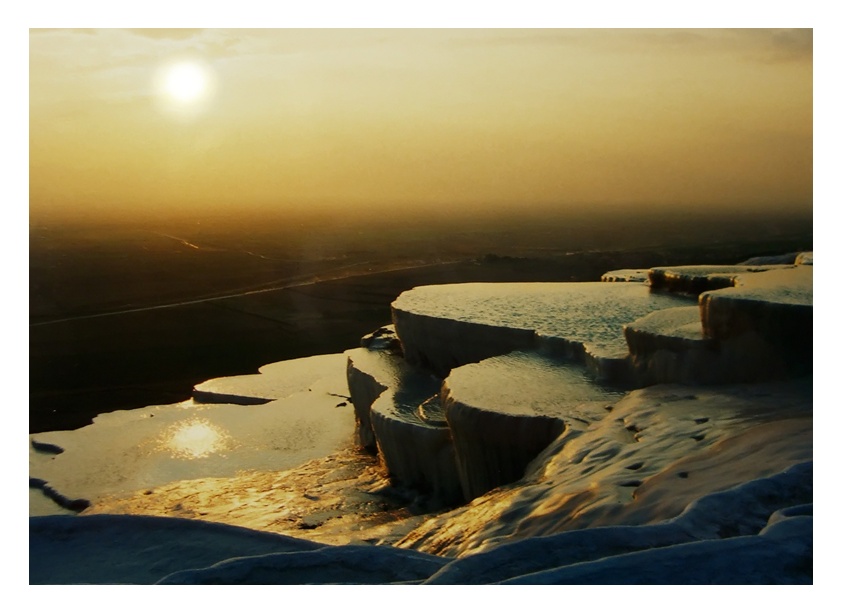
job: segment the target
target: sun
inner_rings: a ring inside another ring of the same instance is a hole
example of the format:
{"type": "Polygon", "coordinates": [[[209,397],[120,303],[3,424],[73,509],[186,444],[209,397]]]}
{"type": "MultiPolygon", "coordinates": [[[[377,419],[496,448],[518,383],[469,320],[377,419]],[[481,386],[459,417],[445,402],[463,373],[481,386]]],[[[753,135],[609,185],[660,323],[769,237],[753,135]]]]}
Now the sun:
{"type": "Polygon", "coordinates": [[[166,94],[178,102],[189,103],[201,99],[208,90],[208,76],[206,70],[195,62],[182,62],[172,66],[166,70],[163,86],[166,94]]]}
{"type": "Polygon", "coordinates": [[[197,116],[205,109],[214,91],[215,82],[213,69],[202,61],[193,59],[184,59],[161,66],[155,76],[155,88],[158,105],[161,110],[172,116],[183,119],[197,116]]]}

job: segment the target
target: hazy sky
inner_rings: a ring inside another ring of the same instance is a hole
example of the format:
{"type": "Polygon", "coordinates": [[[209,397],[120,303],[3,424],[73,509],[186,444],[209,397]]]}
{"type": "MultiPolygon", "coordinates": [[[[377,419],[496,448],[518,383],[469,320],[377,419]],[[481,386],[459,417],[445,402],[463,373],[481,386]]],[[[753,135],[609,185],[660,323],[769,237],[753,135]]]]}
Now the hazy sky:
{"type": "Polygon", "coordinates": [[[614,205],[794,207],[809,211],[812,206],[812,30],[132,30],[30,30],[30,207],[33,214],[67,211],[132,212],[264,207],[275,208],[456,207],[461,209],[614,205]],[[179,77],[166,71],[179,62],[188,62],[179,77]]]}

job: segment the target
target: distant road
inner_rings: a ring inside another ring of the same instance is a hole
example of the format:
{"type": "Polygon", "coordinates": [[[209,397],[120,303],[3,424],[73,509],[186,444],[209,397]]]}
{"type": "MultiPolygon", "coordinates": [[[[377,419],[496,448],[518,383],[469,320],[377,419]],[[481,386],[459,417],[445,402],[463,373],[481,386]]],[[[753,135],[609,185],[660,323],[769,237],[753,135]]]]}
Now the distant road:
{"type": "Polygon", "coordinates": [[[178,242],[186,246],[198,250],[203,248],[186,240],[182,238],[167,234],[158,232],[154,232],[153,234],[166,238],[168,238],[178,242]]]}
{"type": "Polygon", "coordinates": [[[272,287],[237,292],[229,294],[210,296],[171,303],[141,307],[124,309],[99,313],[75,316],[29,324],[30,328],[38,327],[72,321],[98,318],[156,310],[166,309],[258,294],[298,287],[313,285],[323,282],[372,275],[389,272],[411,270],[458,263],[462,260],[452,260],[420,265],[397,267],[346,275],[335,275],[338,271],[370,264],[366,261],[329,269],[318,275],[311,276],[304,281],[286,281],[272,287]],[[325,274],[335,274],[325,278],[325,274]]]}
{"type": "Polygon", "coordinates": [[[270,260],[292,262],[295,260],[278,258],[270,258],[261,254],[247,250],[223,248],[225,247],[202,246],[191,242],[183,238],[160,232],[151,232],[151,234],[176,241],[187,247],[198,250],[210,251],[221,252],[219,251],[230,252],[235,252],[244,253],[251,256],[265,260],[270,260]]]}

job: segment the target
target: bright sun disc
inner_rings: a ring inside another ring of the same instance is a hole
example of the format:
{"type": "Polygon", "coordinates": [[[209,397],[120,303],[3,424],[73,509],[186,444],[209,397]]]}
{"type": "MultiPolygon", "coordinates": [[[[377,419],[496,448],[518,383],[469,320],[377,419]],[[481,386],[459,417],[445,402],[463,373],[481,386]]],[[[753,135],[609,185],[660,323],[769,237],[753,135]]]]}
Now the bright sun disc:
{"type": "Polygon", "coordinates": [[[200,117],[208,110],[216,91],[217,81],[215,73],[211,65],[197,58],[181,58],[158,66],[153,76],[154,104],[161,113],[177,121],[192,121],[200,117]]]}
{"type": "Polygon", "coordinates": [[[201,99],[207,91],[209,79],[207,71],[198,64],[193,62],[183,62],[174,65],[166,70],[163,82],[163,89],[167,95],[178,102],[189,103],[201,99]]]}

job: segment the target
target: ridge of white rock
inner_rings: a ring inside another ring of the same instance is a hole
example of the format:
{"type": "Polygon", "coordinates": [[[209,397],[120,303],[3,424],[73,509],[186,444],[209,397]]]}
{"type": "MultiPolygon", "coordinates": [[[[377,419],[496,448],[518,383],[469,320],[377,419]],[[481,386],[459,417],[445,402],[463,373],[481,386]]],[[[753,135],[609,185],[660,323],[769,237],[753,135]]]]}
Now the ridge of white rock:
{"type": "Polygon", "coordinates": [[[513,585],[590,584],[720,584],[812,584],[813,536],[811,516],[787,521],[785,526],[777,525],[758,535],[699,541],[614,556],[609,558],[542,571],[506,580],[500,584],[513,585]]]}

